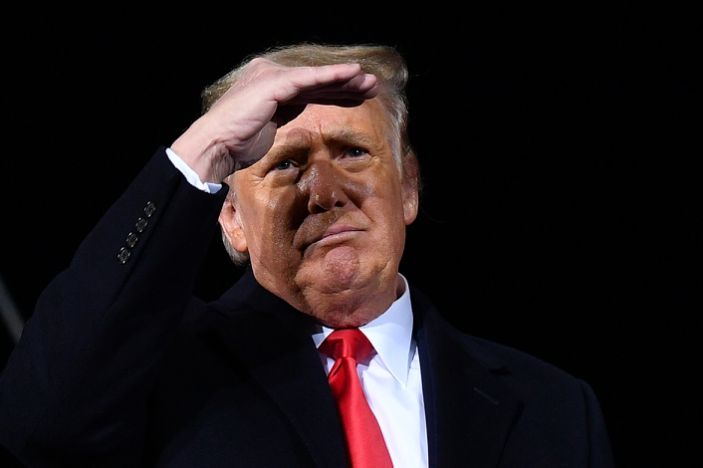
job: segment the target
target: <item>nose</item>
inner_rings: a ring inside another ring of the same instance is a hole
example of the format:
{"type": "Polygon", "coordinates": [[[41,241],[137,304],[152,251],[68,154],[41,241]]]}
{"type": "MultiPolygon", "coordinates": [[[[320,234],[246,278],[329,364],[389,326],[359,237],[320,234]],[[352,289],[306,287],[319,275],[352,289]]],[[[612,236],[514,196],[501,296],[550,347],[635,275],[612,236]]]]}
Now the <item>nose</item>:
{"type": "Polygon", "coordinates": [[[303,190],[307,192],[308,198],[307,205],[309,213],[313,214],[325,212],[333,209],[343,207],[347,204],[349,200],[344,189],[345,178],[343,174],[333,166],[332,162],[328,160],[316,161],[308,167],[306,173],[301,180],[303,186],[303,190]]]}

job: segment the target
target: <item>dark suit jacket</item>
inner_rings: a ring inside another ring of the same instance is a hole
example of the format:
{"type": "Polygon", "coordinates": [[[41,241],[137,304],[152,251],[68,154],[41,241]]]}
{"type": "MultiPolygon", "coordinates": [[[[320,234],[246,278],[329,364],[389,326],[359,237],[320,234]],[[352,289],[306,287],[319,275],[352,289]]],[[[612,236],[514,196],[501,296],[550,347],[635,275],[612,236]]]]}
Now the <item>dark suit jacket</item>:
{"type": "MultiPolygon", "coordinates": [[[[47,287],[0,380],[0,442],[29,466],[171,466],[346,467],[344,437],[322,364],[310,336],[312,321],[257,284],[250,272],[219,300],[208,305],[191,297],[192,284],[217,225],[215,221],[225,194],[209,195],[192,188],[166,159],[162,148],[84,241],[70,266],[47,287]]],[[[443,320],[426,297],[412,289],[415,330],[421,364],[431,467],[610,467],[610,454],[603,421],[595,397],[586,383],[521,352],[460,333],[443,320]]]]}

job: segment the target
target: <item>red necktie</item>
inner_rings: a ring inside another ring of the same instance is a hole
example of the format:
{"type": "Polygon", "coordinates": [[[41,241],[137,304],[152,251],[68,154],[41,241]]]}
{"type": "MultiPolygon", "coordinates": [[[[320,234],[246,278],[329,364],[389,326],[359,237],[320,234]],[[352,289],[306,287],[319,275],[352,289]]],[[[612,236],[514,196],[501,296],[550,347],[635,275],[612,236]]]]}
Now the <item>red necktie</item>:
{"type": "Polygon", "coordinates": [[[356,369],[357,362],[367,363],[375,352],[371,344],[362,332],[357,329],[339,329],[330,334],[320,347],[320,351],[333,358],[335,362],[329,374],[328,379],[337,404],[344,428],[350,461],[352,468],[392,468],[392,462],[378,423],[365,398],[356,369]]]}

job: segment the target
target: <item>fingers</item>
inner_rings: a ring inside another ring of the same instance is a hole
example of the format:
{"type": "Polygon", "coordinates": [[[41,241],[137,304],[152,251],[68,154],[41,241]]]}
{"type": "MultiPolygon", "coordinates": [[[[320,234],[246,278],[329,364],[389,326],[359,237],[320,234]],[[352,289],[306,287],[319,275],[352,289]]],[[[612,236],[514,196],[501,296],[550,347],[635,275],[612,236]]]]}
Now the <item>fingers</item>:
{"type": "Polygon", "coordinates": [[[334,104],[338,102],[354,103],[356,105],[360,104],[363,100],[370,99],[376,96],[379,90],[378,81],[374,75],[366,74],[360,74],[343,83],[334,83],[319,87],[311,88],[301,91],[292,98],[280,103],[286,105],[303,105],[308,103],[327,104],[334,104]]]}
{"type": "Polygon", "coordinates": [[[280,76],[275,98],[280,103],[294,102],[299,103],[306,99],[355,99],[362,100],[374,97],[378,91],[378,79],[374,75],[363,72],[359,64],[338,64],[333,65],[314,67],[298,67],[288,68],[280,76]]]}
{"type": "Polygon", "coordinates": [[[291,67],[287,68],[288,74],[288,78],[294,85],[300,89],[305,89],[311,87],[323,86],[331,83],[340,82],[346,82],[363,73],[359,64],[351,63],[339,64],[319,66],[311,66],[291,67]]]}
{"type": "Polygon", "coordinates": [[[376,76],[368,73],[364,73],[354,76],[339,87],[340,91],[357,93],[369,98],[375,96],[378,91],[378,80],[376,76]]]}

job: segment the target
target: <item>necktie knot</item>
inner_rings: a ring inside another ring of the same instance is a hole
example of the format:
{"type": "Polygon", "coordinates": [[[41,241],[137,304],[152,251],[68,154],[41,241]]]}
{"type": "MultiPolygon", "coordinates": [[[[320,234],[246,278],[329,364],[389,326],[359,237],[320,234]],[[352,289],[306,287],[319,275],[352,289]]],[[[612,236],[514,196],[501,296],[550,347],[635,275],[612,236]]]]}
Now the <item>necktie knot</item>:
{"type": "Polygon", "coordinates": [[[374,353],[374,349],[368,338],[359,330],[355,328],[351,329],[340,329],[333,332],[327,337],[320,347],[320,350],[327,355],[336,360],[343,357],[350,358],[359,363],[368,363],[374,353]]]}

